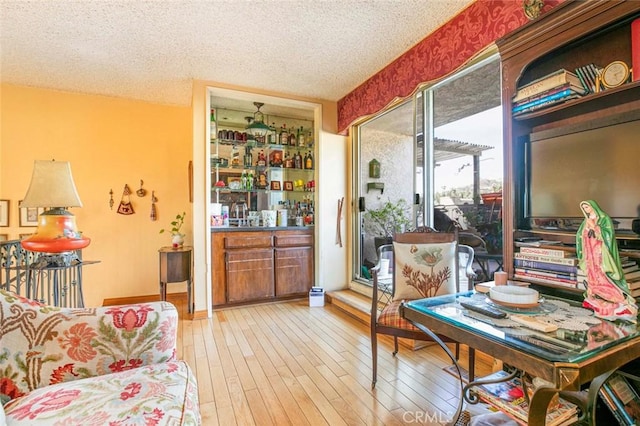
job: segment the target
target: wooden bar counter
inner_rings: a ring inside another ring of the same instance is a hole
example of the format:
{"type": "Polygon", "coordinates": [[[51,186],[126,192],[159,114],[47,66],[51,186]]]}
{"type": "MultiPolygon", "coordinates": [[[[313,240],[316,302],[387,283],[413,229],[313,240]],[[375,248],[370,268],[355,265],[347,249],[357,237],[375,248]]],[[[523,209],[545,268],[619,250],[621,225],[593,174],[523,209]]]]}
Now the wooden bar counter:
{"type": "Polygon", "coordinates": [[[227,227],[225,228],[212,228],[212,290],[214,307],[227,306],[300,297],[305,297],[314,283],[314,227],[227,227]]]}

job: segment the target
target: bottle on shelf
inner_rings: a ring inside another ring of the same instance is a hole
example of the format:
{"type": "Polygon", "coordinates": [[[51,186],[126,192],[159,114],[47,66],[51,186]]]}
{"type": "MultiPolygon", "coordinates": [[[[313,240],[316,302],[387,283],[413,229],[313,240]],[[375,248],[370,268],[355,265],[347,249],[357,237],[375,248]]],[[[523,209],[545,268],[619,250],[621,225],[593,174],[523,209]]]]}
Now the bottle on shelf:
{"type": "Polygon", "coordinates": [[[305,142],[307,147],[313,147],[313,135],[311,130],[309,130],[307,134],[306,140],[305,142]]]}
{"type": "Polygon", "coordinates": [[[211,108],[210,115],[210,136],[211,140],[216,138],[218,133],[217,128],[216,117],[214,108],[211,108]]]}
{"type": "Polygon", "coordinates": [[[230,166],[235,167],[240,166],[240,162],[239,151],[238,147],[234,145],[232,148],[231,153],[231,161],[230,166]]]}
{"type": "Polygon", "coordinates": [[[278,142],[278,134],[276,126],[275,127],[275,122],[272,122],[271,129],[270,128],[271,131],[269,135],[269,144],[277,144],[278,142]]]}
{"type": "Polygon", "coordinates": [[[283,123],[283,124],[280,131],[280,138],[279,143],[282,145],[287,145],[288,143],[289,134],[286,128],[286,123],[283,123]]]}
{"type": "Polygon", "coordinates": [[[244,166],[247,167],[251,167],[253,164],[251,148],[247,146],[246,148],[245,146],[244,162],[244,166]]]}
{"type": "Polygon", "coordinates": [[[290,157],[288,152],[286,153],[285,154],[284,163],[284,167],[287,168],[292,168],[293,166],[293,159],[290,157]]]}
{"type": "Polygon", "coordinates": [[[267,165],[266,156],[264,152],[264,150],[260,150],[256,164],[256,166],[260,167],[264,167],[267,165]]]}
{"type": "Polygon", "coordinates": [[[299,150],[294,156],[294,168],[298,169],[302,169],[303,167],[303,160],[299,150]]]}
{"type": "Polygon", "coordinates": [[[308,154],[305,158],[305,163],[304,168],[307,169],[313,169],[314,164],[313,157],[311,152],[310,150],[308,154]]]}

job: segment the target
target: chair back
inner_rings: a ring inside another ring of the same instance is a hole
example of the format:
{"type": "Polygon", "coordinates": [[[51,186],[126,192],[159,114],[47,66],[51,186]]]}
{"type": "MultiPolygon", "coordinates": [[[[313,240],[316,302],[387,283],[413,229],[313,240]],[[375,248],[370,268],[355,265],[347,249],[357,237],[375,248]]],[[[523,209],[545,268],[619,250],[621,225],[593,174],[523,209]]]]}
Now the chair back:
{"type": "Polygon", "coordinates": [[[460,291],[458,248],[458,242],[457,229],[452,232],[439,232],[427,227],[411,232],[395,234],[393,245],[394,258],[393,279],[393,300],[407,300],[431,297],[443,294],[456,293],[460,291]]]}

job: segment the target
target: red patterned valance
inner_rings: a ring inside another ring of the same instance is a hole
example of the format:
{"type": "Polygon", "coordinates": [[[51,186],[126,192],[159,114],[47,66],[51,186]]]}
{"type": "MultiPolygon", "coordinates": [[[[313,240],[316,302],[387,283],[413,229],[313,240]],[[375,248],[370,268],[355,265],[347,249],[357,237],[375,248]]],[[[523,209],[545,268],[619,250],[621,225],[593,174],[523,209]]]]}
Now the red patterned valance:
{"type": "MultiPolygon", "coordinates": [[[[378,112],[387,106],[396,98],[404,98],[412,94],[420,84],[438,79],[454,71],[497,39],[528,22],[523,10],[523,0],[477,0],[445,24],[343,98],[338,101],[338,129],[341,134],[346,134],[348,127],[359,118],[378,112]]],[[[565,0],[546,0],[543,12],[548,11],[565,0]]]]}

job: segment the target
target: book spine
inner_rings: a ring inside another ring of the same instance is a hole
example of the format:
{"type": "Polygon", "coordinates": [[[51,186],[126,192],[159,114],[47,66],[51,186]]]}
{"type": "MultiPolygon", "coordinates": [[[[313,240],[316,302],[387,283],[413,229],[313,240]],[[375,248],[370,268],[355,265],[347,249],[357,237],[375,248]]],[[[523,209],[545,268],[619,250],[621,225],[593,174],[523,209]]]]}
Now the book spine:
{"type": "Polygon", "coordinates": [[[546,271],[541,270],[537,269],[525,268],[515,268],[515,271],[520,274],[525,274],[530,275],[536,277],[542,277],[547,278],[560,279],[572,281],[576,281],[577,279],[576,274],[563,273],[546,271]]]}
{"type": "Polygon", "coordinates": [[[580,96],[574,93],[575,94],[566,95],[562,97],[557,99],[547,100],[539,104],[527,107],[516,112],[513,112],[513,116],[518,116],[530,112],[552,106],[553,105],[561,103],[580,97],[580,96]]]}
{"type": "Polygon", "coordinates": [[[632,80],[636,81],[640,80],[640,18],[633,20],[631,26],[631,45],[632,67],[632,80]]]}
{"type": "Polygon", "coordinates": [[[579,67],[574,70],[587,94],[592,92],[591,91],[590,87],[585,77],[583,72],[582,67],[579,67]]]}
{"type": "Polygon", "coordinates": [[[532,281],[544,284],[549,284],[563,287],[572,288],[577,288],[577,281],[566,280],[554,278],[534,276],[530,274],[521,274],[515,273],[513,278],[528,282],[532,281]]]}
{"type": "Polygon", "coordinates": [[[514,265],[517,267],[543,270],[575,275],[577,274],[577,266],[562,265],[553,263],[536,261],[532,261],[523,259],[516,258],[514,261],[514,265]]]}
{"type": "MultiPolygon", "coordinates": [[[[570,82],[567,77],[568,73],[565,69],[561,69],[549,75],[534,81],[518,89],[513,99],[514,103],[528,97],[535,95],[563,84],[570,82]]],[[[576,80],[579,82],[576,76],[576,80]]]]}
{"type": "Polygon", "coordinates": [[[548,256],[536,255],[519,252],[514,254],[514,257],[517,259],[532,261],[557,264],[557,265],[576,266],[578,263],[578,259],[569,257],[565,258],[556,258],[548,256]]]}
{"type": "Polygon", "coordinates": [[[565,258],[567,253],[567,252],[563,250],[542,248],[536,247],[520,247],[520,253],[530,254],[535,255],[545,256],[553,258],[565,258]]]}
{"type": "Polygon", "coordinates": [[[566,89],[559,92],[547,95],[532,101],[512,107],[512,112],[517,112],[524,109],[542,104],[546,102],[551,101],[562,99],[575,93],[570,89],[566,89]]]}

